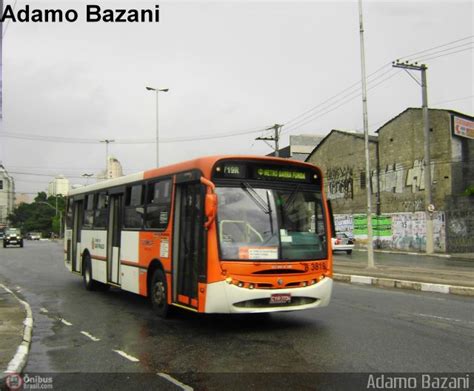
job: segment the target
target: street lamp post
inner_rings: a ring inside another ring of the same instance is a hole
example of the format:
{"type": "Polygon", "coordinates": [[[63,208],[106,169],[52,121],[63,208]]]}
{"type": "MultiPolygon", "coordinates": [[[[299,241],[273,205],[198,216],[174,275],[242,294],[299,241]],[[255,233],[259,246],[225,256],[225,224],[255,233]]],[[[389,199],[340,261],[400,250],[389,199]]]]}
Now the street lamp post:
{"type": "Polygon", "coordinates": [[[147,86],[146,89],[149,91],[155,91],[156,97],[156,167],[159,167],[159,92],[167,92],[170,90],[167,88],[156,88],[147,86]]]}

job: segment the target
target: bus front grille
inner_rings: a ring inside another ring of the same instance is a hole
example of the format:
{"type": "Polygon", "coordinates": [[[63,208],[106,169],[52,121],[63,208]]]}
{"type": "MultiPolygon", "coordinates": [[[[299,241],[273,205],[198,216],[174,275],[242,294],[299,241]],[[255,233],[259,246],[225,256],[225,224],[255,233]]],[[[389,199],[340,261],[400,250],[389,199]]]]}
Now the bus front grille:
{"type": "Polygon", "coordinates": [[[249,300],[244,301],[233,304],[235,307],[242,308],[274,308],[289,307],[305,305],[314,303],[319,299],[308,297],[292,297],[291,302],[287,303],[270,303],[270,298],[265,298],[249,300]]]}

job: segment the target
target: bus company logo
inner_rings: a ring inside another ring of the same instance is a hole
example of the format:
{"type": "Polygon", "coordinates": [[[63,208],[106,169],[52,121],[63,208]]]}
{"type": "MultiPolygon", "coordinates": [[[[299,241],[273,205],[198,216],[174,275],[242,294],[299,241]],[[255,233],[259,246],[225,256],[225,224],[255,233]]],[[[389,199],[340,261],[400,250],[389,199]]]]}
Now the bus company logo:
{"type": "Polygon", "coordinates": [[[12,391],[19,390],[20,390],[24,383],[22,378],[20,374],[14,373],[12,373],[5,377],[5,383],[7,387],[7,389],[12,391]]]}
{"type": "Polygon", "coordinates": [[[96,249],[100,249],[104,250],[105,249],[105,245],[102,243],[100,238],[93,238],[91,241],[91,247],[93,250],[96,249]]]}

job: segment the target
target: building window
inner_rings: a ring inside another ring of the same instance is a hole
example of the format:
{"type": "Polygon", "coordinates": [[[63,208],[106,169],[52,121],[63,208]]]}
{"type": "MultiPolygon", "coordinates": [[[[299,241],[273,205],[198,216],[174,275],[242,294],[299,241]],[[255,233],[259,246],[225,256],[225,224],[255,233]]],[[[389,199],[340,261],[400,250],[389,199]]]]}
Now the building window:
{"type": "Polygon", "coordinates": [[[3,180],[0,180],[0,190],[3,190],[3,180]]]}
{"type": "Polygon", "coordinates": [[[366,189],[366,176],[365,172],[361,172],[360,175],[360,187],[362,190],[366,189]]]}

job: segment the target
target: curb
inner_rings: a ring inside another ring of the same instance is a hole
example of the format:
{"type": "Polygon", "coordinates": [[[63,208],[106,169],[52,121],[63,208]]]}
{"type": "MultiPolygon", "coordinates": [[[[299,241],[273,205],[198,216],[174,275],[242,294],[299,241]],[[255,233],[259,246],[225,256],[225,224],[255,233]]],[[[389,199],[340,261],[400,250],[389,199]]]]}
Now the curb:
{"type": "Polygon", "coordinates": [[[466,296],[474,296],[474,287],[439,284],[395,279],[367,276],[342,274],[334,273],[333,276],[334,280],[349,283],[370,285],[387,288],[396,288],[405,289],[428,292],[433,292],[447,294],[452,294],[466,296]]]}
{"type": "Polygon", "coordinates": [[[4,379],[8,374],[13,373],[20,374],[26,364],[30,346],[32,338],[33,322],[33,316],[32,311],[30,306],[27,302],[22,300],[11,290],[4,285],[0,283],[0,287],[15,297],[24,307],[26,312],[26,316],[23,322],[24,327],[23,334],[23,340],[18,347],[15,355],[9,363],[7,368],[4,372],[0,372],[0,387],[3,385],[4,379]]]}

